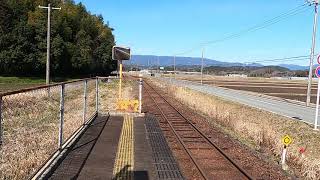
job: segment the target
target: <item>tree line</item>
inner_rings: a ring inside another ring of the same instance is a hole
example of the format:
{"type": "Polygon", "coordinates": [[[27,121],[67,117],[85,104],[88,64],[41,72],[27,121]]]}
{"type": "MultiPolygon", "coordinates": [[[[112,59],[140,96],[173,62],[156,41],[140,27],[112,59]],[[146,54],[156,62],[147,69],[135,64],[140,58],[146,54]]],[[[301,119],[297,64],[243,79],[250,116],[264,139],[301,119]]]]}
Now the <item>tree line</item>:
{"type": "Polygon", "coordinates": [[[49,2],[53,6],[62,8],[60,11],[56,10],[52,10],[51,21],[51,75],[55,77],[94,75],[107,75],[116,68],[116,62],[111,60],[111,55],[112,47],[115,43],[114,37],[112,33],[113,29],[106,23],[101,15],[92,15],[82,3],[76,4],[71,0],[65,0],[63,4],[61,0],[1,0],[0,7],[0,75],[5,76],[44,76],[46,64],[47,20],[47,10],[38,8],[39,5],[47,6],[49,2]]]}

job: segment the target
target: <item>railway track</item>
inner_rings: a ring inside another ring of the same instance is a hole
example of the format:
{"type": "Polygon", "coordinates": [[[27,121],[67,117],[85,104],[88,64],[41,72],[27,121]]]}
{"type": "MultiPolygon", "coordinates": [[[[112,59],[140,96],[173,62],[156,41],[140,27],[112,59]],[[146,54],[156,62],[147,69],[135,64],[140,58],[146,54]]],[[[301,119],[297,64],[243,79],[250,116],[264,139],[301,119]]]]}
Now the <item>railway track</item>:
{"type": "Polygon", "coordinates": [[[233,160],[224,153],[223,150],[210,140],[210,137],[208,137],[197,128],[192,121],[191,121],[177,110],[173,105],[171,105],[161,93],[146,82],[144,84],[145,98],[145,102],[149,97],[149,103],[153,103],[153,108],[148,112],[154,113],[159,120],[161,127],[166,130],[170,130],[174,135],[177,140],[203,179],[254,179],[241,167],[233,160]]]}

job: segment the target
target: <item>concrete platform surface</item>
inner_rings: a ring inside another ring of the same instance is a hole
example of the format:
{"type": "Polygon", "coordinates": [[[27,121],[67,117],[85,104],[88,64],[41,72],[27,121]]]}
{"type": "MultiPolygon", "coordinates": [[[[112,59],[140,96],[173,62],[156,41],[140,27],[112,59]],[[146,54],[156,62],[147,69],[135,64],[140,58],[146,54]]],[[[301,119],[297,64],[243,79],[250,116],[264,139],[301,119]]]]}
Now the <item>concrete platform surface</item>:
{"type": "Polygon", "coordinates": [[[56,167],[48,178],[53,180],[58,179],[136,179],[142,180],[157,179],[183,179],[182,175],[163,136],[160,128],[155,119],[149,116],[145,117],[134,117],[127,114],[122,116],[100,116],[91,122],[89,126],[68,152],[66,156],[56,167]],[[169,168],[160,168],[158,167],[171,167],[169,168]]]}

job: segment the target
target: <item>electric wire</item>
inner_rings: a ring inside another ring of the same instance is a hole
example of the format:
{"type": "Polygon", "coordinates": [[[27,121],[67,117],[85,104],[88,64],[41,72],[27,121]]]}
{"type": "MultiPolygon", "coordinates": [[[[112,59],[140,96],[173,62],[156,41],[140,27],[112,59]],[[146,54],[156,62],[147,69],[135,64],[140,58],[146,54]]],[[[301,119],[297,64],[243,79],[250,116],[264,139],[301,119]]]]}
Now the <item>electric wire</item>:
{"type": "Polygon", "coordinates": [[[270,19],[262,22],[246,29],[235,33],[233,33],[222,38],[210,41],[205,42],[198,45],[192,48],[187,50],[180,53],[175,54],[175,56],[180,55],[187,54],[192,52],[200,48],[202,48],[205,46],[214,44],[239,37],[245,34],[246,34],[260,30],[277,23],[283,20],[296,15],[305,11],[308,10],[307,5],[310,3],[305,3],[292,9],[288,11],[270,19]]]}
{"type": "MultiPolygon", "coordinates": [[[[221,60],[211,59],[207,59],[207,58],[203,61],[212,61],[229,62],[242,62],[238,64],[248,65],[256,63],[274,62],[281,62],[298,61],[307,60],[311,57],[308,55],[304,55],[302,56],[298,56],[286,57],[280,58],[268,59],[264,59],[248,60],[240,60],[234,61],[236,60],[231,61],[221,60]]],[[[319,55],[315,55],[313,56],[317,56],[319,55]]]]}

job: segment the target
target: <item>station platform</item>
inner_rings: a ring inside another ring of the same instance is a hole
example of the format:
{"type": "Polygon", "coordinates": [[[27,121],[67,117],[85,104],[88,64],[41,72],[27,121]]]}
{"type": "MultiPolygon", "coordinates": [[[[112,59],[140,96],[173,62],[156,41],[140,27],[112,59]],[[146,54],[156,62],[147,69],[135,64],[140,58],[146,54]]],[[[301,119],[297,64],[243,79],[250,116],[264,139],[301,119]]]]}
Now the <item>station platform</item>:
{"type": "Polygon", "coordinates": [[[142,117],[134,117],[133,115],[127,114],[128,115],[114,116],[107,115],[99,116],[93,120],[83,134],[68,151],[67,155],[59,162],[48,176],[48,179],[113,179],[137,179],[141,180],[166,179],[184,179],[177,163],[175,160],[157,121],[153,116],[149,115],[142,117]]]}

